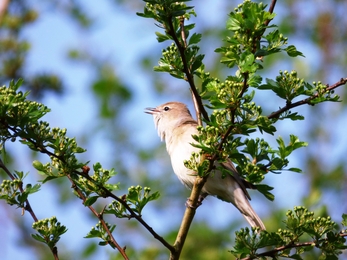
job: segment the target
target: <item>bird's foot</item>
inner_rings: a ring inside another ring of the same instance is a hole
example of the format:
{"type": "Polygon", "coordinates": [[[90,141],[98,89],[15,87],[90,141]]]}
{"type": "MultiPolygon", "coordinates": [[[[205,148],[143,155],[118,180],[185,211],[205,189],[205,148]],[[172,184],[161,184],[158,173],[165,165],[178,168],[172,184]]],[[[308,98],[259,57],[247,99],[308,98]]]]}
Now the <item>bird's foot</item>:
{"type": "Polygon", "coordinates": [[[190,207],[188,208],[197,209],[201,204],[202,206],[202,201],[204,200],[207,195],[199,195],[199,197],[196,205],[193,206],[191,202],[190,198],[188,198],[185,204],[187,208],[190,207]]]}

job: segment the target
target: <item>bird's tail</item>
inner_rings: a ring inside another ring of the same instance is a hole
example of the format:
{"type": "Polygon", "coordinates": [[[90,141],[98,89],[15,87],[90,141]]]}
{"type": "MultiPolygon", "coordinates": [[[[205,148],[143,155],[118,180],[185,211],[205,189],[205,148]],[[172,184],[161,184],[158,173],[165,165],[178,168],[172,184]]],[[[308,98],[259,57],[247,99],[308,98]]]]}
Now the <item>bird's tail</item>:
{"type": "Polygon", "coordinates": [[[262,230],[264,230],[266,229],[265,226],[262,221],[259,217],[255,212],[251,206],[247,211],[248,212],[243,212],[240,210],[243,215],[249,224],[253,227],[258,227],[262,230]]]}
{"type": "Polygon", "coordinates": [[[234,204],[243,215],[249,224],[253,227],[258,227],[262,230],[266,230],[265,226],[260,218],[254,210],[250,204],[249,201],[244,193],[241,188],[239,188],[234,190],[233,199],[232,203],[234,204]]]}

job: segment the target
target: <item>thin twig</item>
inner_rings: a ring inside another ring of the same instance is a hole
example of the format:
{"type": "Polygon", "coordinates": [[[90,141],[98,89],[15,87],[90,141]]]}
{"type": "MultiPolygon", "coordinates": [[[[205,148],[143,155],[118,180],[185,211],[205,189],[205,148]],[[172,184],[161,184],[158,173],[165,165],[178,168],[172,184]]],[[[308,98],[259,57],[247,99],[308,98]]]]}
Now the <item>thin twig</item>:
{"type": "MultiPolygon", "coordinates": [[[[202,126],[201,110],[199,104],[197,100],[197,98],[192,89],[193,88],[190,88],[193,102],[195,108],[196,116],[198,124],[198,125],[202,126]]],[[[184,28],[184,23],[185,19],[182,15],[182,17],[180,17],[180,24],[181,36],[185,50],[187,47],[187,42],[185,33],[184,28]]]]}
{"type": "Polygon", "coordinates": [[[182,59],[184,73],[186,74],[186,77],[189,84],[192,92],[195,98],[198,105],[198,110],[199,110],[206,121],[209,121],[209,117],[203,105],[202,100],[199,94],[195,85],[194,78],[191,72],[191,70],[188,64],[185,52],[185,48],[180,41],[177,36],[172,22],[173,17],[169,17],[167,21],[169,25],[169,28],[167,28],[167,33],[172,36],[173,39],[177,47],[179,52],[182,59]]]}
{"type": "MultiPolygon", "coordinates": [[[[28,200],[28,198],[25,202],[25,204],[24,209],[29,212],[29,213],[32,217],[35,222],[39,221],[31,206],[28,200]]],[[[9,177],[13,180],[17,179],[8,169],[5,165],[1,159],[0,160],[0,168],[4,170],[9,177]]],[[[19,189],[21,193],[24,193],[23,184],[24,183],[20,182],[19,189]]]]}
{"type": "MultiPolygon", "coordinates": [[[[269,13],[273,13],[277,0],[272,0],[271,4],[269,8],[269,13]]],[[[270,22],[271,20],[270,19],[266,21],[265,23],[266,27],[270,22]]]]}
{"type": "MultiPolygon", "coordinates": [[[[214,154],[209,160],[209,169],[206,171],[207,175],[203,177],[197,177],[193,186],[192,192],[190,198],[193,207],[187,207],[182,222],[181,226],[174,245],[176,251],[170,255],[170,260],[178,259],[184,244],[190,226],[195,214],[195,205],[197,204],[200,193],[202,188],[208,177],[208,173],[213,169],[214,165],[214,161],[218,159],[218,154],[214,154]]],[[[184,25],[182,21],[180,21],[181,31],[181,36],[185,45],[182,46],[175,32],[170,18],[168,21],[170,28],[168,33],[172,36],[179,51],[181,56],[186,76],[191,88],[193,99],[197,114],[197,117],[199,125],[202,125],[201,119],[198,115],[202,114],[206,121],[210,121],[208,115],[202,103],[200,95],[198,93],[194,83],[193,76],[189,67],[186,60],[185,52],[186,42],[185,44],[184,25]]],[[[231,124],[227,131],[223,136],[218,146],[218,150],[221,150],[228,137],[231,133],[234,126],[231,124]]],[[[244,78],[244,84],[242,89],[238,96],[240,99],[248,88],[247,80],[248,78],[248,73],[245,73],[244,78]]],[[[231,111],[232,115],[232,123],[235,119],[235,111],[231,111]]],[[[271,8],[271,13],[275,5],[276,1],[273,1],[271,8]]],[[[271,21],[267,21],[267,25],[268,23],[271,21]]]]}

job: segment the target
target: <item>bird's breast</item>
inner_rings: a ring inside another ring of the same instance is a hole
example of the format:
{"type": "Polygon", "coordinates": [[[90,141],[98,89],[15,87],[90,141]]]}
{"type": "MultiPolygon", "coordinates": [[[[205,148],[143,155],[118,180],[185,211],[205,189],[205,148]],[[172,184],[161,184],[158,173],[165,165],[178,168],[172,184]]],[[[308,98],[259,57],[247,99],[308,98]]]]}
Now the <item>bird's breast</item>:
{"type": "Polygon", "coordinates": [[[169,143],[167,143],[167,149],[171,159],[171,162],[174,172],[183,184],[189,188],[193,188],[192,187],[194,183],[196,174],[193,170],[189,169],[184,165],[184,161],[190,160],[193,152],[199,153],[201,150],[190,145],[196,141],[192,138],[192,134],[197,134],[192,132],[185,132],[180,135],[175,135],[175,138],[171,139],[169,143]]]}

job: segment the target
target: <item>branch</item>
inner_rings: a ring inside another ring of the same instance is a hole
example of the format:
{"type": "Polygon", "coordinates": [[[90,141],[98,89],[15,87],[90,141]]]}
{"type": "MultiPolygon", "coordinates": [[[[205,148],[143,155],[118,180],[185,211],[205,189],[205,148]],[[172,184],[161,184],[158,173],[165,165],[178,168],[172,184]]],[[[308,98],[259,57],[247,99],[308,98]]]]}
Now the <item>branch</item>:
{"type": "Polygon", "coordinates": [[[204,177],[197,177],[195,180],[190,197],[189,198],[189,206],[187,206],[182,220],[181,225],[176,238],[174,245],[174,251],[171,251],[170,258],[168,259],[172,260],[176,260],[180,258],[180,255],[187,236],[188,234],[189,229],[194,218],[199,201],[200,194],[201,190],[205,183],[208,177],[208,175],[204,177]]]}
{"type": "MultiPolygon", "coordinates": [[[[192,88],[190,88],[194,105],[195,108],[197,121],[200,126],[202,126],[202,124],[201,111],[200,106],[197,100],[196,96],[193,91],[192,88]]],[[[184,44],[184,49],[188,48],[187,47],[187,44],[186,37],[184,29],[184,23],[185,19],[182,15],[182,17],[180,17],[180,23],[181,37],[184,44]]],[[[187,76],[187,73],[186,74],[187,76]]],[[[194,86],[195,88],[195,85],[194,86]]]]}
{"type": "MultiPolygon", "coordinates": [[[[272,0],[271,4],[269,8],[269,13],[273,13],[277,0],[272,0]]],[[[267,20],[265,23],[266,27],[270,22],[271,20],[267,20]]]]}
{"type": "MultiPolygon", "coordinates": [[[[186,48],[187,48],[186,37],[184,30],[184,17],[180,17],[180,24],[181,36],[183,43],[183,45],[180,41],[176,35],[172,21],[172,17],[169,17],[167,22],[169,26],[167,33],[172,36],[175,43],[180,54],[183,65],[183,69],[187,80],[189,84],[196,113],[197,120],[199,125],[202,125],[202,121],[201,114],[205,120],[209,122],[209,117],[202,102],[202,100],[198,92],[194,81],[194,77],[188,64],[185,52],[186,48]]],[[[197,177],[193,186],[191,194],[189,200],[190,205],[186,208],[174,245],[172,249],[169,248],[171,252],[170,256],[170,260],[174,260],[179,259],[180,255],[188,233],[189,229],[194,218],[199,199],[200,193],[208,177],[208,175],[204,177],[197,177]]],[[[213,162],[210,165],[211,170],[207,171],[208,172],[212,170],[213,162]]],[[[201,161],[205,160],[201,157],[201,161]]]]}
{"type": "MultiPolygon", "coordinates": [[[[262,257],[269,257],[276,258],[277,254],[278,253],[286,249],[289,249],[301,247],[316,246],[317,242],[318,241],[314,241],[310,242],[306,242],[293,244],[290,244],[282,246],[276,248],[262,253],[256,254],[253,256],[249,256],[238,260],[250,260],[262,257]]],[[[339,236],[342,237],[347,237],[347,233],[340,233],[339,236]]],[[[320,241],[325,241],[328,239],[324,239],[320,241]]]]}
{"type": "MultiPolygon", "coordinates": [[[[190,68],[188,64],[185,52],[186,47],[186,43],[181,44],[181,43],[176,34],[172,21],[173,18],[170,16],[167,21],[169,28],[167,28],[167,32],[173,39],[177,47],[179,52],[182,59],[184,73],[186,74],[186,77],[193,95],[193,98],[197,104],[196,109],[197,113],[200,112],[203,116],[206,121],[209,121],[209,117],[208,114],[205,109],[200,96],[195,85],[194,78],[190,68]]],[[[184,30],[184,24],[182,29],[182,21],[181,23],[181,33],[183,33],[183,38],[182,36],[183,41],[185,39],[184,30]]]]}
{"type": "MultiPolygon", "coordinates": [[[[310,104],[310,102],[319,96],[319,93],[316,93],[316,94],[307,98],[294,103],[290,103],[288,104],[284,107],[272,113],[268,116],[269,119],[276,118],[277,118],[284,112],[296,107],[306,104],[310,104]]],[[[341,78],[339,82],[337,82],[331,86],[327,85],[326,84],[327,87],[326,92],[329,92],[338,87],[346,84],[347,82],[347,78],[341,78]]]]}

